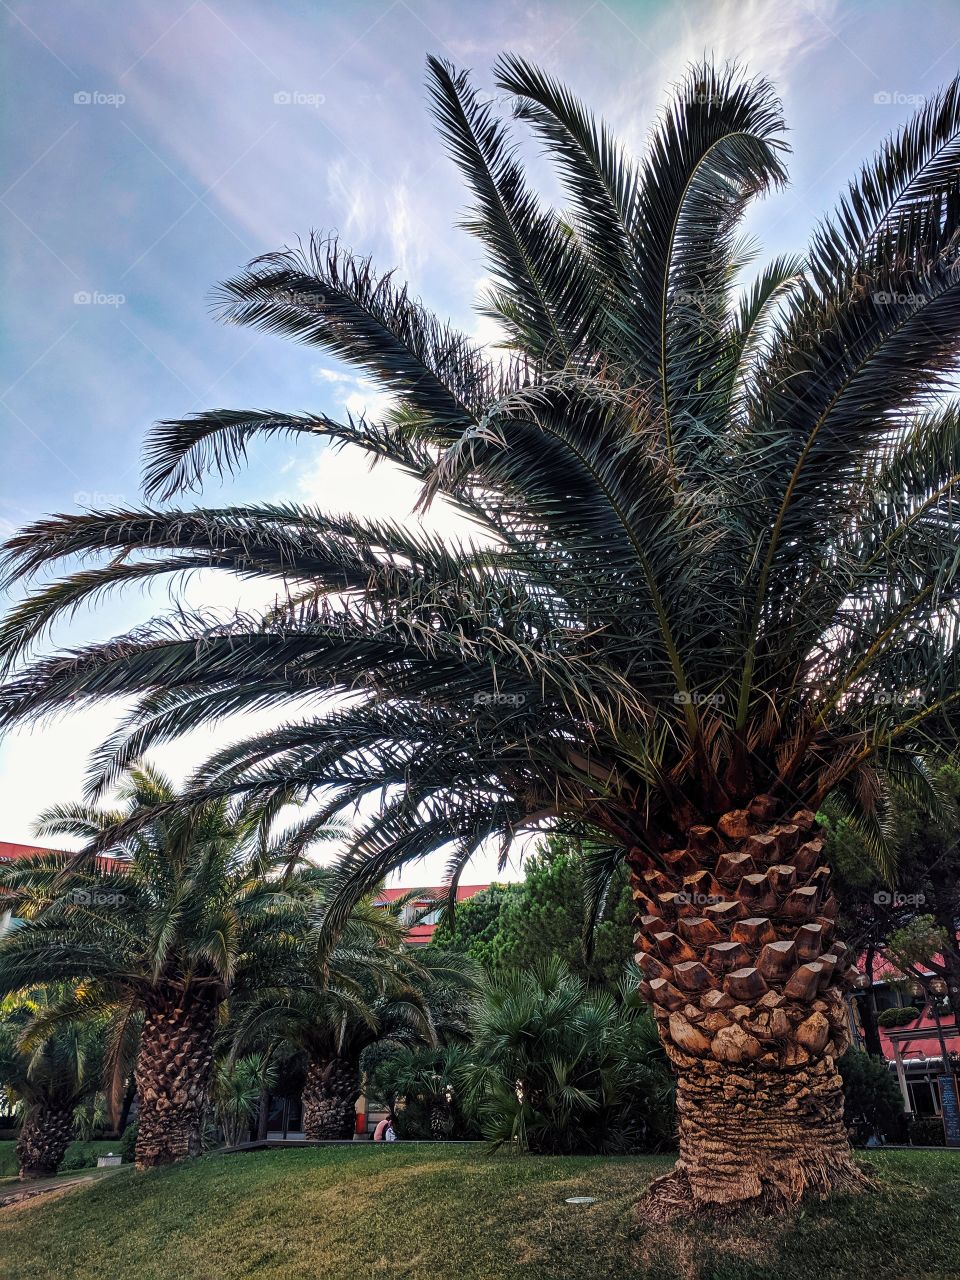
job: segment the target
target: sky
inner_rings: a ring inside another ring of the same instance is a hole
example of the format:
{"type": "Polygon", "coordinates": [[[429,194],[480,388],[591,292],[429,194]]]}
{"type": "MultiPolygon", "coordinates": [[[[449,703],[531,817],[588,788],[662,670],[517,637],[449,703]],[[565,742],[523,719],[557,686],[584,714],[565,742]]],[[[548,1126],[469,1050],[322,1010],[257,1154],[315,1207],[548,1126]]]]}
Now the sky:
{"type": "MultiPolygon", "coordinates": [[[[960,8],[955,0],[924,0],[922,23],[902,0],[656,0],[539,3],[396,0],[86,0],[83,6],[0,0],[6,97],[0,204],[3,270],[0,376],[0,536],[46,513],[137,503],[144,438],[154,420],[220,407],[376,415],[378,391],[318,350],[213,321],[210,290],[252,258],[324,230],[409,282],[412,293],[486,342],[497,336],[472,310],[486,271],[478,246],[456,225],[467,198],[432,126],[423,85],[425,60],[431,52],[472,70],[479,88],[494,94],[490,68],[500,51],[519,52],[570,84],[638,153],[670,86],[704,53],[735,60],[776,82],[790,127],[791,186],[754,207],[746,224],[767,257],[802,250],[816,221],[884,138],[960,69],[960,8]]],[[[203,500],[298,500],[335,510],[409,518],[415,496],[409,483],[315,444],[274,440],[257,445],[238,477],[204,484],[203,500]]],[[[45,806],[80,798],[88,754],[115,724],[120,708],[108,705],[22,729],[0,742],[0,840],[31,841],[35,817],[45,806]]],[[[156,588],[113,598],[55,631],[55,643],[87,642],[126,630],[167,603],[156,588]]],[[[158,751],[157,762],[181,779],[209,752],[259,723],[223,723],[158,751]]],[[[209,572],[186,586],[187,603],[256,604],[231,578],[209,572]]],[[[545,197],[557,199],[555,180],[535,147],[521,141],[545,197]]],[[[442,856],[403,872],[404,885],[439,879],[442,856]]],[[[495,878],[495,857],[483,854],[463,881],[495,878]]],[[[441,508],[431,519],[450,533],[454,527],[441,508]]]]}

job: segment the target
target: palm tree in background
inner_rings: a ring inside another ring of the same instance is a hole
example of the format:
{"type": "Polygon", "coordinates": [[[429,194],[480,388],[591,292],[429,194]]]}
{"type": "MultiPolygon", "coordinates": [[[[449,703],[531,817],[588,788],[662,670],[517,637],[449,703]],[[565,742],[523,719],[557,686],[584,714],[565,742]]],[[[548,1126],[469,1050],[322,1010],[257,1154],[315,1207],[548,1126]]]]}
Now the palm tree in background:
{"type": "Polygon", "coordinates": [[[372,1044],[438,1044],[442,1035],[465,1031],[467,993],[473,988],[471,961],[429,949],[412,950],[403,946],[407,928],[401,917],[404,900],[380,907],[371,894],[354,905],[332,947],[322,927],[304,933],[288,964],[276,967],[268,976],[257,973],[240,982],[231,1001],[228,1034],[237,1052],[256,1046],[298,1051],[306,1057],[303,1095],[303,1130],[308,1139],[328,1140],[350,1138],[355,1130],[355,1105],[361,1093],[361,1055],[372,1044]]]}
{"type": "Polygon", "coordinates": [[[0,1086],[9,1099],[19,1104],[22,1123],[15,1148],[21,1181],[53,1176],[57,1172],[67,1149],[76,1135],[76,1109],[90,1103],[102,1084],[104,1063],[102,1018],[100,1024],[63,1022],[51,1016],[70,993],[61,986],[31,989],[9,995],[0,1002],[0,1086]]]}
{"type": "Polygon", "coordinates": [[[50,1017],[79,1024],[111,1015],[111,1033],[105,1046],[114,1099],[122,1092],[127,1031],[142,1018],[134,1075],[140,1104],[136,1162],[140,1168],[172,1162],[199,1151],[220,1010],[239,973],[250,983],[282,964],[309,923],[314,869],[289,870],[299,851],[298,837],[308,825],[311,839],[324,835],[307,821],[274,844],[263,835],[263,814],[239,810],[222,800],[187,809],[170,780],[148,766],[137,766],[122,779],[115,810],[77,804],[49,809],[38,821],[38,835],[105,836],[113,859],[91,866],[57,854],[22,861],[0,871],[0,883],[22,923],[0,940],[0,991],[11,992],[42,981],[78,983],[50,1017]],[[134,815],[155,814],[159,805],[168,807],[123,839],[112,834],[134,815]]]}
{"type": "Polygon", "coordinates": [[[611,864],[626,857],[633,877],[644,984],[678,1080],[680,1163],[645,1196],[648,1218],[749,1204],[769,1209],[865,1183],[848,1152],[836,1062],[848,1039],[843,991],[853,972],[840,940],[815,813],[828,798],[881,850],[889,782],[936,804],[923,754],[953,740],[958,726],[956,550],[960,417],[947,393],[960,337],[960,85],[933,97],[855,178],[801,259],[779,258],[739,289],[752,249],[737,231],[749,201],[785,183],[784,120],[770,83],[705,63],[682,79],[639,161],[563,86],[519,57],[501,58],[495,80],[556,163],[568,202],[562,213],[544,206],[527,182],[508,127],[462,72],[431,58],[427,86],[441,134],[472,195],[465,226],[482,242],[492,283],[482,307],[505,334],[500,358],[433,315],[392,278],[325,238],[260,259],[221,289],[225,318],[325,349],[379,383],[393,403],[381,420],[221,408],[158,426],[149,445],[147,491],[167,499],[213,469],[233,469],[256,435],[299,435],[357,448],[419,481],[422,508],[441,496],[469,531],[444,540],[415,526],[338,516],[298,504],[98,511],[39,520],[8,542],[7,581],[16,582],[67,558],[90,563],[33,591],[10,615],[1,639],[11,671],[0,706],[6,724],[109,696],[136,700],[127,721],[94,761],[96,789],[149,747],[228,712],[289,705],[289,724],[219,752],[193,782],[193,797],[315,795],[328,816],[375,797],[340,868],[329,910],[332,926],[389,871],[442,846],[450,850],[451,888],[479,846],[549,826],[606,846],[592,873],[598,897],[611,864]],[[281,603],[265,615],[175,611],[112,640],[32,659],[25,656],[56,619],[108,589],[211,566],[277,585],[281,603]]]}

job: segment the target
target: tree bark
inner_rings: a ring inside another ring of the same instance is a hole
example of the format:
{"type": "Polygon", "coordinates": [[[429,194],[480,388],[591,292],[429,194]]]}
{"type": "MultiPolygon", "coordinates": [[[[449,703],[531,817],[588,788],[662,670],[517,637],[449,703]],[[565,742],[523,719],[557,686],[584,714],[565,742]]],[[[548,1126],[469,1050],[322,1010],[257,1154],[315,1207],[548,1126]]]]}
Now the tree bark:
{"type": "Polygon", "coordinates": [[[695,1212],[724,1217],[750,1207],[777,1213],[805,1197],[864,1189],[870,1184],[852,1160],[843,1124],[843,1096],[836,1061],[850,1042],[843,990],[852,976],[846,948],[833,938],[836,910],[813,813],[802,810],[775,822],[776,806],[769,797],[757,797],[748,809],[724,814],[714,827],[691,827],[685,845],[654,858],[637,849],[630,852],[634,898],[638,906],[637,958],[645,976],[640,991],[652,1005],[666,1053],[676,1073],[680,1157],[674,1172],[654,1183],[639,1203],[643,1218],[655,1222],[695,1212]]]}
{"type": "Polygon", "coordinates": [[[947,988],[947,1000],[951,1015],[960,1029],[960,944],[957,940],[956,919],[957,890],[951,884],[944,894],[936,894],[934,917],[948,940],[942,956],[942,972],[947,988]]]}
{"type": "Polygon", "coordinates": [[[261,1090],[258,1108],[255,1139],[261,1141],[267,1139],[269,1114],[270,1090],[264,1086],[261,1090]]]}
{"type": "Polygon", "coordinates": [[[354,1064],[340,1057],[325,1061],[311,1060],[307,1072],[302,1097],[304,1134],[307,1138],[316,1140],[352,1139],[355,1127],[355,1104],[361,1089],[359,1068],[354,1064]]]}
{"type": "Polygon", "coordinates": [[[118,1124],[118,1138],[122,1136],[129,1122],[129,1116],[136,1093],[135,1080],[131,1078],[125,1091],[118,1124]]]}
{"type": "Polygon", "coordinates": [[[432,1138],[437,1141],[449,1139],[453,1131],[454,1125],[454,1118],[452,1106],[446,1097],[437,1097],[432,1100],[430,1107],[430,1125],[432,1138]]]}
{"type": "Polygon", "coordinates": [[[209,988],[177,988],[168,985],[153,992],[146,1008],[135,1074],[140,1104],[135,1160],[138,1170],[172,1163],[200,1153],[202,1127],[213,1061],[214,1035],[219,996],[209,988]]]}
{"type": "Polygon", "coordinates": [[[58,1107],[38,1102],[28,1108],[16,1145],[20,1181],[26,1181],[55,1175],[74,1136],[73,1107],[58,1107]]]}
{"type": "Polygon", "coordinates": [[[870,1055],[883,1058],[883,1054],[873,988],[875,949],[872,943],[867,949],[865,963],[865,974],[870,984],[856,996],[860,1008],[861,1024],[863,1028],[865,1051],[870,1055]]]}

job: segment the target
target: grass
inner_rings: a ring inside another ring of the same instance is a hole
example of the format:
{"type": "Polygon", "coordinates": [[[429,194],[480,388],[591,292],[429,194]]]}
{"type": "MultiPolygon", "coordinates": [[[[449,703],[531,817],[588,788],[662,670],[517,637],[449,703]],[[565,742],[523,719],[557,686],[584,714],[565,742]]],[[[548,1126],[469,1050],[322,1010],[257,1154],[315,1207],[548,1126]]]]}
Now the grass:
{"type": "Polygon", "coordinates": [[[331,1280],[386,1277],[407,1280],[723,1280],[899,1280],[956,1280],[960,1273],[960,1153],[903,1151],[863,1157],[880,1184],[871,1196],[810,1207],[779,1222],[745,1217],[735,1225],[694,1225],[646,1232],[631,1209],[641,1187],[670,1166],[669,1158],[528,1158],[425,1145],[281,1150],[212,1157],[148,1174],[124,1173],[45,1203],[42,1199],[0,1211],[0,1252],[5,1280],[48,1277],[60,1280],[226,1280],[254,1276],[278,1280],[331,1280]],[[566,1196],[595,1195],[591,1206],[567,1206],[566,1196]]]}
{"type": "MultiPolygon", "coordinates": [[[[80,1168],[95,1167],[98,1157],[112,1151],[116,1153],[119,1148],[119,1139],[72,1143],[67,1150],[64,1164],[76,1166],[63,1172],[75,1172],[80,1168]],[[77,1163],[82,1159],[83,1163],[77,1163]]],[[[18,1167],[15,1152],[15,1141],[0,1141],[0,1178],[17,1177],[18,1167]]]]}

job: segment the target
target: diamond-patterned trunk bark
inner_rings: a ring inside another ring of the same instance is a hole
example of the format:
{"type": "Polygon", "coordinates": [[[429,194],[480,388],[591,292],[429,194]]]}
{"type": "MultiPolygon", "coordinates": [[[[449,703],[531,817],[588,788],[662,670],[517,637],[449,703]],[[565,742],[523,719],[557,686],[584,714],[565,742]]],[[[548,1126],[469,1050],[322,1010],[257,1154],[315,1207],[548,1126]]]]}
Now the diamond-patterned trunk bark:
{"type": "Polygon", "coordinates": [[[847,948],[834,937],[836,908],[813,812],[803,809],[780,821],[772,798],[761,795],[747,809],[726,813],[714,827],[691,827],[683,848],[672,848],[655,859],[636,849],[629,853],[634,897],[638,907],[637,958],[645,976],[640,989],[653,1008],[664,1047],[676,1073],[680,1158],[673,1174],[656,1182],[640,1203],[647,1220],[661,1220],[697,1209],[720,1214],[751,1205],[773,1212],[805,1196],[862,1188],[867,1181],[853,1162],[842,1121],[843,1101],[836,1061],[850,1041],[844,989],[853,974],[847,948]]]}
{"type": "Polygon", "coordinates": [[[66,1151],[74,1136],[73,1107],[61,1108],[44,1104],[35,1104],[27,1110],[16,1145],[16,1153],[19,1170],[19,1178],[24,1181],[52,1176],[57,1172],[66,1151]]]}
{"type": "Polygon", "coordinates": [[[449,1101],[445,1098],[437,1098],[430,1105],[430,1123],[431,1133],[434,1140],[442,1140],[447,1139],[451,1136],[454,1125],[453,1109],[449,1101]]]}
{"type": "Polygon", "coordinates": [[[169,986],[154,991],[146,1009],[135,1073],[139,1104],[139,1121],[135,1157],[138,1169],[168,1164],[199,1153],[201,1133],[213,1060],[214,1034],[219,998],[210,988],[189,987],[186,991],[169,986]]]}
{"type": "Polygon", "coordinates": [[[355,1104],[360,1092],[360,1073],[356,1065],[342,1058],[335,1058],[328,1061],[312,1060],[309,1065],[302,1094],[303,1124],[305,1137],[315,1140],[349,1139],[353,1136],[356,1120],[355,1104]]]}

